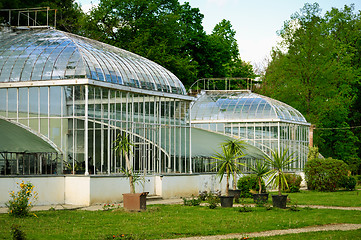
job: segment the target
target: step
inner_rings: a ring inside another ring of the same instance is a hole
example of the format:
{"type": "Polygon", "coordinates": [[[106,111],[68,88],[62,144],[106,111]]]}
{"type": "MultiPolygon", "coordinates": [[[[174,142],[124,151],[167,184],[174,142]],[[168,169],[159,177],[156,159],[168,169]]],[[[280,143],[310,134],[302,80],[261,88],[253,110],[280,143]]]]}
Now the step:
{"type": "Polygon", "coordinates": [[[148,195],[146,199],[148,200],[146,201],[152,201],[163,200],[163,198],[159,195],[148,195]]]}

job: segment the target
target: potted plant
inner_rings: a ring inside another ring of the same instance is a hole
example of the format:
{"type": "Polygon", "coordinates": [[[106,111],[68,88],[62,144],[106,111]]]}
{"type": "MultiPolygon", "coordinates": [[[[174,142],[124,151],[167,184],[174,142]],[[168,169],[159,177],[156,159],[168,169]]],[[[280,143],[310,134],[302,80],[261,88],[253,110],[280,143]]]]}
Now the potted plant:
{"type": "MultiPolygon", "coordinates": [[[[229,150],[235,154],[238,153],[238,155],[243,156],[243,150],[246,149],[246,142],[238,139],[231,139],[227,141],[224,144],[225,147],[231,149],[229,150]]],[[[237,174],[233,174],[233,189],[229,189],[229,195],[233,195],[234,196],[236,200],[238,200],[241,192],[236,188],[237,182],[237,174]]],[[[237,158],[234,159],[236,166],[237,164],[237,158]]]]}
{"type": "Polygon", "coordinates": [[[135,145],[129,140],[129,136],[123,133],[118,135],[115,141],[115,145],[114,150],[118,152],[125,157],[126,163],[126,168],[122,171],[126,176],[129,179],[130,193],[123,194],[123,208],[130,210],[146,210],[146,200],[147,192],[139,193],[135,193],[135,182],[139,180],[139,176],[135,174],[131,166],[129,158],[129,153],[131,153],[131,147],[135,145]]]}
{"type": "Polygon", "coordinates": [[[250,165],[249,167],[254,174],[256,175],[259,187],[258,193],[253,194],[253,199],[256,203],[261,202],[265,202],[268,200],[268,196],[269,194],[265,192],[263,194],[262,191],[262,179],[267,176],[270,170],[268,166],[267,162],[263,162],[259,160],[257,160],[254,165],[250,165]]]}
{"type": "Polygon", "coordinates": [[[77,171],[81,170],[80,166],[78,165],[80,165],[77,160],[74,160],[74,164],[73,165],[73,160],[72,162],[70,158],[70,161],[65,161],[64,159],[64,165],[66,169],[64,170],[63,171],[64,174],[76,174],[77,172],[77,171]]]}
{"type": "Polygon", "coordinates": [[[233,152],[231,148],[225,146],[225,144],[224,144],[220,147],[222,147],[222,153],[220,153],[216,152],[214,156],[211,157],[217,161],[212,163],[212,164],[216,164],[218,165],[212,169],[216,169],[218,166],[218,172],[217,174],[220,178],[220,183],[222,180],[224,175],[226,175],[226,195],[224,196],[220,196],[221,204],[222,207],[232,207],[233,205],[233,200],[234,196],[230,196],[229,193],[229,180],[231,173],[232,175],[236,174],[239,170],[237,166],[237,165],[241,164],[236,162],[236,160],[240,157],[239,152],[240,151],[234,151],[233,152]]]}
{"type": "Polygon", "coordinates": [[[267,162],[271,169],[267,174],[271,175],[270,176],[270,183],[272,183],[273,187],[278,188],[278,195],[272,195],[272,201],[274,207],[282,208],[286,208],[287,196],[289,195],[282,195],[281,189],[288,188],[287,181],[285,177],[284,169],[290,168],[290,164],[297,160],[291,156],[294,154],[288,154],[288,149],[285,149],[282,153],[275,151],[271,151],[271,157],[267,156],[264,157],[266,162],[267,162]]]}

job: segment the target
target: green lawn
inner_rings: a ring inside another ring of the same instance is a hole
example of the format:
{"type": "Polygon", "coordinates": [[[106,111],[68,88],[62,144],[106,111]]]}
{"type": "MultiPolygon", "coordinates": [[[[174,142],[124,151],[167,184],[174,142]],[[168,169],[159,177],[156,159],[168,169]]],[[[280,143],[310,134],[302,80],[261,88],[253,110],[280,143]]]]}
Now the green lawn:
{"type": "Polygon", "coordinates": [[[219,234],[254,232],[278,229],[298,228],[307,226],[337,223],[360,223],[361,211],[349,211],[322,209],[303,209],[297,212],[279,209],[267,210],[263,208],[256,208],[251,212],[240,213],[237,208],[225,209],[221,208],[211,209],[204,207],[192,207],[177,205],[162,205],[160,206],[148,206],[148,210],[144,212],[104,211],[91,212],[87,211],[48,211],[36,212],[37,217],[30,217],[22,219],[13,218],[5,214],[0,214],[0,239],[11,239],[10,229],[13,224],[20,225],[29,238],[34,239],[104,239],[108,236],[124,234],[132,234],[138,238],[156,239],[219,234]]]}
{"type": "Polygon", "coordinates": [[[361,207],[361,190],[355,191],[348,191],[326,192],[306,191],[302,191],[299,193],[288,193],[289,197],[293,203],[296,203],[300,205],[317,205],[334,206],[357,207],[361,207]]]}

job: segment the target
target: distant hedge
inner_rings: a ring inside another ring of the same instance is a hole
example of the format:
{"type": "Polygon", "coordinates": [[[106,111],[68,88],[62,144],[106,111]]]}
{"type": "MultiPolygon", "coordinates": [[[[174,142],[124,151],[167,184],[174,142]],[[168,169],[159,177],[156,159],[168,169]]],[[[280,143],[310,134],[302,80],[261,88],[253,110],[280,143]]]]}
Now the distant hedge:
{"type": "Polygon", "coordinates": [[[341,182],[348,174],[348,168],[346,163],[340,160],[330,158],[324,159],[317,158],[311,160],[306,163],[305,168],[305,172],[308,190],[329,191],[335,191],[338,187],[342,187],[341,182]]]}

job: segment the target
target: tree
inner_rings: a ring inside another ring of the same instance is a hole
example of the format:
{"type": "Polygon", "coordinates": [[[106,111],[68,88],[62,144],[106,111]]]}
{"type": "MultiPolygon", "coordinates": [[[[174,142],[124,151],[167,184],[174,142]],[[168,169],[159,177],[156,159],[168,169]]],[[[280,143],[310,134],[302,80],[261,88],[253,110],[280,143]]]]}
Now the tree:
{"type": "Polygon", "coordinates": [[[121,155],[125,157],[126,163],[126,168],[124,171],[129,180],[130,190],[131,193],[135,193],[135,189],[134,184],[136,179],[134,178],[132,169],[129,157],[130,152],[131,154],[131,149],[134,144],[129,140],[129,136],[124,133],[119,133],[114,143],[115,144],[114,149],[117,152],[121,155]]]}
{"type": "Polygon", "coordinates": [[[268,166],[267,162],[262,162],[264,161],[257,160],[254,165],[249,166],[251,170],[256,176],[258,182],[259,188],[259,194],[263,193],[262,192],[262,178],[265,176],[267,176],[270,170],[268,166]]]}
{"type": "Polygon", "coordinates": [[[222,148],[222,152],[217,152],[211,157],[217,161],[210,164],[216,164],[218,165],[212,169],[214,169],[218,168],[218,173],[217,173],[220,178],[220,181],[222,181],[224,175],[226,174],[226,196],[229,196],[229,178],[231,174],[236,175],[239,170],[237,166],[241,164],[236,161],[240,156],[240,152],[238,151],[234,152],[230,147],[225,147],[227,146],[223,145],[220,147],[222,148]]]}
{"type": "Polygon", "coordinates": [[[285,175],[284,170],[290,168],[292,163],[296,161],[296,159],[292,157],[293,153],[291,154],[288,153],[288,149],[286,149],[282,152],[274,151],[271,152],[271,157],[267,156],[264,156],[265,162],[269,165],[270,169],[268,173],[265,173],[270,176],[270,182],[273,183],[273,187],[279,188],[278,189],[278,195],[281,196],[282,194],[281,190],[285,188],[288,188],[288,184],[285,175]]]}
{"type": "Polygon", "coordinates": [[[263,81],[261,93],[285,102],[299,110],[306,118],[310,122],[316,125],[314,141],[319,148],[321,154],[327,157],[335,157],[347,161],[356,158],[358,149],[357,144],[359,140],[350,129],[350,116],[354,116],[350,110],[355,102],[357,94],[354,87],[359,83],[359,71],[353,65],[354,48],[347,38],[357,39],[352,27],[357,22],[350,23],[357,17],[351,17],[351,10],[347,7],[341,11],[334,9],[321,17],[321,10],[318,4],[305,4],[299,13],[292,15],[290,20],[286,21],[282,29],[279,33],[283,40],[281,44],[273,50],[272,59],[267,68],[263,81]]]}
{"type": "MultiPolygon", "coordinates": [[[[239,158],[243,156],[244,156],[243,150],[247,149],[246,148],[247,143],[244,141],[237,139],[230,139],[224,143],[224,146],[230,150],[230,152],[234,154],[239,156],[239,158]]],[[[238,176],[235,174],[233,174],[233,190],[236,190],[237,181],[236,177],[238,176]]],[[[237,158],[234,159],[235,163],[234,163],[236,167],[237,165],[237,158]]]]}

